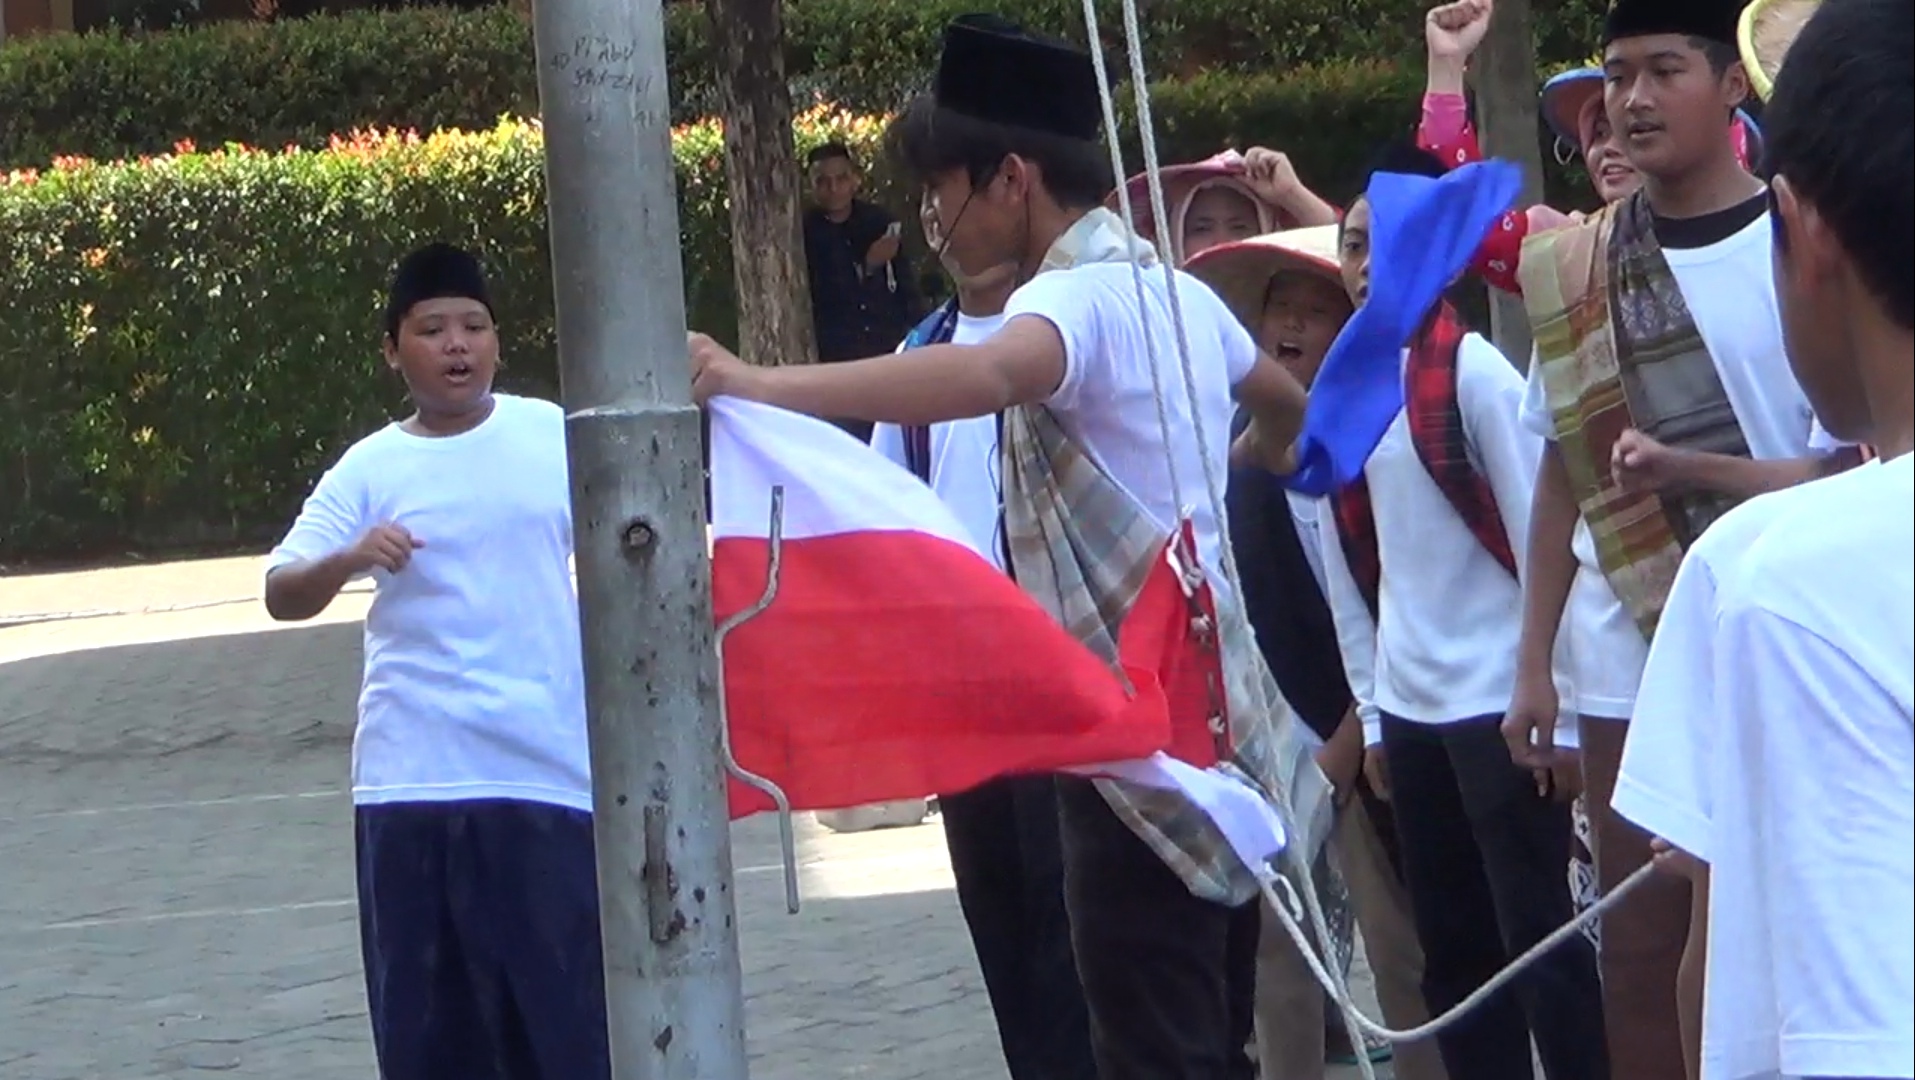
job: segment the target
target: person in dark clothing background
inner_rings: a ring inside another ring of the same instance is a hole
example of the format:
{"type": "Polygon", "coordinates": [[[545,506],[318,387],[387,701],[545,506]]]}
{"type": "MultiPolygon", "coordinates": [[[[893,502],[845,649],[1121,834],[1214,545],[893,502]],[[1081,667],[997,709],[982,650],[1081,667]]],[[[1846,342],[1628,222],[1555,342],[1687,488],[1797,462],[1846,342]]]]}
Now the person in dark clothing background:
{"type": "MultiPolygon", "coordinates": [[[[860,168],[844,145],[831,142],[813,149],[806,158],[814,203],[804,217],[804,234],[819,362],[830,362],[857,359],[891,351],[921,316],[916,281],[903,254],[901,222],[881,207],[858,198],[862,180],[860,168]]],[[[840,420],[839,425],[862,440],[869,441],[872,424],[840,420]]]]}

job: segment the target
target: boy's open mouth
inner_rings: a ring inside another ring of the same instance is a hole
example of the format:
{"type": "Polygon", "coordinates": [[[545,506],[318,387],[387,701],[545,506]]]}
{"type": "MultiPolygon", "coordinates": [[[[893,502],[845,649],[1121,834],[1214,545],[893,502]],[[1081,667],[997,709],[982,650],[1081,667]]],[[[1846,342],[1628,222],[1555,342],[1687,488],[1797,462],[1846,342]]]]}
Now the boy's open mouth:
{"type": "Polygon", "coordinates": [[[1274,358],[1280,361],[1298,360],[1303,356],[1303,347],[1291,342],[1277,342],[1274,358]]]}
{"type": "Polygon", "coordinates": [[[451,381],[463,381],[471,375],[473,370],[471,364],[466,361],[455,361],[447,366],[444,371],[445,376],[451,381]]]}

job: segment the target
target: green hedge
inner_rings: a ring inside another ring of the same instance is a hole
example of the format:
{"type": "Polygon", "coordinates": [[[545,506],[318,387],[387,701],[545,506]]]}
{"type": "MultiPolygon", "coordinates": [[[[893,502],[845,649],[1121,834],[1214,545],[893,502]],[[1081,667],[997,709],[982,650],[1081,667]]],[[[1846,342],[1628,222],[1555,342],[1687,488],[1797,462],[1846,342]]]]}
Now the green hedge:
{"type": "MultiPolygon", "coordinates": [[[[492,274],[505,340],[508,388],[551,396],[557,386],[540,137],[536,124],[511,122],[477,133],[354,135],[316,151],[192,150],[116,165],[63,158],[53,170],[0,173],[0,501],[0,564],[24,555],[256,543],[281,528],[320,469],[347,443],[402,409],[402,390],[377,361],[377,327],[385,278],[399,253],[429,239],[449,239],[481,249],[492,274]]],[[[1411,123],[1420,76],[1375,64],[1274,78],[1205,77],[1157,87],[1154,96],[1164,161],[1188,160],[1254,140],[1296,152],[1307,180],[1333,199],[1348,197],[1369,144],[1411,123]]],[[[727,338],[735,326],[721,132],[708,122],[680,127],[674,135],[690,322],[727,338]]],[[[800,152],[829,137],[875,154],[881,119],[819,108],[796,124],[800,152]]]]}
{"type": "MultiPolygon", "coordinates": [[[[137,36],[106,33],[43,36],[7,43],[0,56],[0,167],[44,164],[60,153],[108,160],[166,152],[178,141],[318,147],[334,132],[367,128],[486,128],[503,115],[533,115],[537,106],[530,27],[525,18],[506,6],[470,12],[433,8],[361,13],[273,23],[231,23],[137,36]]],[[[1421,56],[1422,0],[1146,0],[1148,55],[1157,76],[1182,77],[1213,69],[1274,75],[1308,63],[1421,56]]],[[[801,99],[829,100],[861,111],[888,111],[925,78],[941,29],[953,14],[981,8],[1003,10],[1034,26],[1082,39],[1079,0],[788,0],[789,71],[801,99]]],[[[712,74],[702,4],[682,3],[668,9],[668,63],[680,121],[713,114],[712,74]]],[[[1543,55],[1564,61],[1585,55],[1595,35],[1593,3],[1537,1],[1543,55]]],[[[1116,7],[1106,0],[1102,28],[1114,47],[1122,41],[1116,7]]],[[[1111,57],[1123,69],[1121,47],[1111,57]]]]}
{"type": "MultiPolygon", "coordinates": [[[[402,408],[402,389],[377,363],[377,322],[384,283],[398,254],[430,239],[448,239],[481,250],[493,280],[507,363],[506,386],[548,397],[557,387],[540,134],[536,125],[510,121],[482,133],[354,134],[318,151],[192,150],[127,165],[64,159],[46,173],[14,173],[0,192],[0,462],[0,560],[64,549],[199,547],[262,541],[294,508],[315,475],[345,444],[402,408]]],[[[676,139],[688,280],[698,320],[723,320],[730,307],[721,136],[707,124],[676,139]]],[[[869,146],[876,124],[827,121],[805,125],[806,142],[833,135],[869,146]]]]}

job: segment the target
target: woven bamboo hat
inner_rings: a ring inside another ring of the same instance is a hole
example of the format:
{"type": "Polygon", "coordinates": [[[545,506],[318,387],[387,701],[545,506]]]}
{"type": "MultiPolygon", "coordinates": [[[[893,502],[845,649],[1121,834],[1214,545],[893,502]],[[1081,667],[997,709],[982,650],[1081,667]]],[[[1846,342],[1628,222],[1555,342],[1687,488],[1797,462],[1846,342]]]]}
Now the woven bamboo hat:
{"type": "Polygon", "coordinates": [[[1241,322],[1254,330],[1261,318],[1266,291],[1273,276],[1288,271],[1302,271],[1319,276],[1341,287],[1338,257],[1337,225],[1326,225],[1285,230],[1213,247],[1193,257],[1183,269],[1212,288],[1224,301],[1241,322]]]}
{"type": "Polygon", "coordinates": [[[1742,12],[1738,26],[1738,45],[1755,93],[1765,102],[1772,92],[1775,78],[1791,45],[1819,6],[1821,0],[1754,0],[1742,12]]]}

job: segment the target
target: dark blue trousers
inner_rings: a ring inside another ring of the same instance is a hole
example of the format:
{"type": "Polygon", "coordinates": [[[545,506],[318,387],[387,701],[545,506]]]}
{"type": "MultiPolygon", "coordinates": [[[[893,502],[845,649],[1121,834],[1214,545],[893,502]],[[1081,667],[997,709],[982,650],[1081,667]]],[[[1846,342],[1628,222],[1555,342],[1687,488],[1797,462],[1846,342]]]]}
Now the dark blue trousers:
{"type": "Polygon", "coordinates": [[[383,1080],[610,1080],[592,823],[589,813],[516,799],[362,805],[356,809],[357,875],[363,954],[375,1047],[383,1080]]]}

